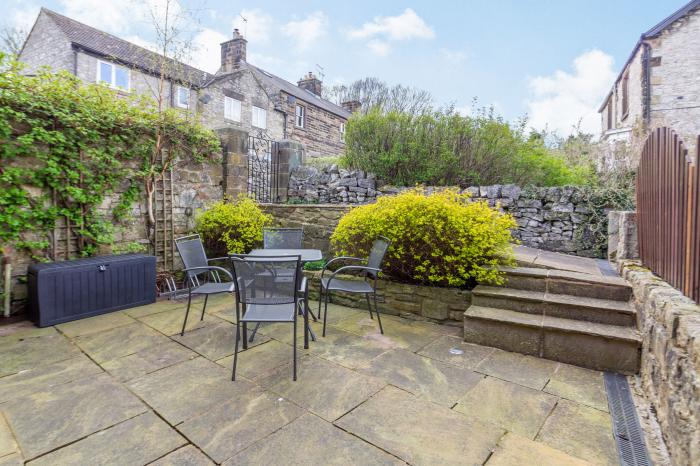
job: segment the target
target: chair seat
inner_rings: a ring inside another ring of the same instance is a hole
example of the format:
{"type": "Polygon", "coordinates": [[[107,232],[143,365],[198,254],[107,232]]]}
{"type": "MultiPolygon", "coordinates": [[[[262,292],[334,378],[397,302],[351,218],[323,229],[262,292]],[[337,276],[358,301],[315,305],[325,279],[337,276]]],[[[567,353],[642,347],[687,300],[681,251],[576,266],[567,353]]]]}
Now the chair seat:
{"type": "Polygon", "coordinates": [[[209,282],[192,289],[191,292],[193,294],[209,294],[224,293],[226,292],[231,293],[235,292],[235,286],[234,282],[209,282]]]}
{"type": "Polygon", "coordinates": [[[241,322],[290,322],[294,321],[294,315],[296,311],[296,303],[288,303],[286,304],[267,304],[263,305],[259,304],[247,304],[244,316],[241,318],[241,322]]]}
{"type": "Polygon", "coordinates": [[[375,291],[368,282],[361,280],[346,280],[335,278],[333,278],[329,288],[328,286],[329,278],[323,278],[320,283],[324,289],[354,293],[371,293],[375,291]]]}

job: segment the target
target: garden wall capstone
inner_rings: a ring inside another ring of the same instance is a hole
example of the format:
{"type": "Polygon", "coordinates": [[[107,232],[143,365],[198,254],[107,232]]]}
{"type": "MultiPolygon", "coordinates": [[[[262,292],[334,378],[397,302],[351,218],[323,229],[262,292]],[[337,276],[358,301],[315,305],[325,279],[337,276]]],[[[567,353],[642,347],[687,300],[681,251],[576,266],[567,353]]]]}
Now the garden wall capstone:
{"type": "MultiPolygon", "coordinates": [[[[519,226],[513,235],[524,245],[552,251],[591,257],[599,257],[601,253],[591,229],[595,226],[592,220],[593,214],[584,201],[583,191],[576,187],[522,188],[515,185],[471,186],[460,191],[472,193],[472,198],[486,201],[492,206],[499,205],[502,210],[512,214],[519,226]]],[[[378,196],[397,194],[411,188],[390,186],[379,183],[374,175],[358,170],[353,171],[341,169],[334,165],[320,169],[306,165],[291,171],[288,194],[289,202],[302,205],[314,204],[355,205],[374,202],[378,196]]],[[[428,193],[445,188],[426,187],[428,193]]],[[[331,231],[336,227],[328,225],[326,229],[331,231]]],[[[281,223],[287,223],[285,218],[281,223]]]]}
{"type": "Polygon", "coordinates": [[[643,336],[642,354],[639,381],[645,397],[650,404],[659,424],[673,464],[684,465],[700,465],[700,306],[640,265],[640,261],[620,260],[617,265],[620,273],[633,287],[633,302],[638,314],[638,324],[643,336]]]}

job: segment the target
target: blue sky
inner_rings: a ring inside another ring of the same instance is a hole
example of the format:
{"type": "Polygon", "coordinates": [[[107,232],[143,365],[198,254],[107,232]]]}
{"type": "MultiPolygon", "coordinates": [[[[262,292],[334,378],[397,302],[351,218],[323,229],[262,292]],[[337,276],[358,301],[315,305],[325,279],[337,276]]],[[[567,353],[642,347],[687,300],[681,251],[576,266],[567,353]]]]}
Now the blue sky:
{"type": "MultiPolygon", "coordinates": [[[[528,113],[532,127],[553,129],[565,135],[580,118],[584,130],[597,131],[599,127],[596,110],[641,33],[683,5],[684,0],[659,0],[517,1],[513,0],[473,1],[315,1],[296,2],[265,0],[250,1],[180,0],[184,10],[192,10],[199,23],[186,27],[197,48],[190,61],[208,71],[216,71],[220,42],[230,37],[234,25],[246,31],[248,39],[248,61],[294,82],[318,64],[323,67],[327,86],[367,76],[375,76],[392,83],[400,83],[430,90],[438,104],[453,103],[467,113],[474,96],[482,104],[495,106],[502,115],[511,120],[528,113]],[[243,24],[241,14],[249,20],[243,24]]],[[[164,0],[128,0],[108,2],[104,0],[0,0],[8,24],[24,27],[31,24],[41,5],[143,45],[153,41],[153,36],[146,22],[139,19],[148,8],[144,4],[158,7],[164,0]]]]}

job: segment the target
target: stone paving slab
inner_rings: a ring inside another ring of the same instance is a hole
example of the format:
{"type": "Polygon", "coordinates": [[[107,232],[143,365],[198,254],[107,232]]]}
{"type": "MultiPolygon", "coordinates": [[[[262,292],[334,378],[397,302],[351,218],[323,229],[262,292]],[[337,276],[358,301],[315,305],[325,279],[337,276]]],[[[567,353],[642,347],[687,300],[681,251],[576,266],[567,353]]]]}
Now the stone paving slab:
{"type": "MultiPolygon", "coordinates": [[[[142,317],[138,317],[138,320],[148,326],[168,336],[179,335],[182,330],[186,310],[183,308],[177,308],[147,315],[142,317]]],[[[191,311],[186,326],[186,333],[201,328],[217,323],[222,321],[218,317],[207,314],[204,319],[200,321],[201,311],[191,311]]]]}
{"type": "Polygon", "coordinates": [[[327,422],[311,414],[305,414],[268,437],[243,451],[224,463],[225,466],[244,465],[308,465],[312,464],[341,466],[348,465],[399,465],[405,463],[397,458],[349,434],[327,422]]]}
{"type": "Polygon", "coordinates": [[[214,464],[208,457],[195,447],[191,445],[188,445],[168,454],[148,466],[213,466],[214,464]]]}
{"type": "Polygon", "coordinates": [[[231,373],[222,367],[201,357],[199,357],[157,371],[127,382],[126,386],[153,408],[172,425],[176,425],[188,419],[207,411],[216,405],[241,396],[247,391],[252,390],[254,385],[242,378],[238,378],[235,384],[230,381],[231,373]]]}
{"type": "Polygon", "coordinates": [[[12,335],[3,337],[0,341],[0,353],[2,357],[2,363],[0,367],[0,377],[36,367],[49,365],[59,361],[79,356],[81,351],[62,335],[54,331],[52,332],[41,332],[36,336],[12,335]]]}
{"type": "Polygon", "coordinates": [[[213,406],[210,411],[186,421],[177,428],[211,458],[217,463],[221,463],[240,451],[271,434],[305,413],[303,409],[276,395],[259,389],[252,389],[227,402],[213,406]]]}
{"type": "Polygon", "coordinates": [[[483,379],[458,402],[454,409],[459,412],[469,415],[529,438],[534,438],[557,402],[557,398],[551,395],[515,384],[490,377],[483,379]]]}
{"type": "Polygon", "coordinates": [[[186,360],[198,357],[197,353],[184,347],[178,343],[169,341],[161,345],[153,346],[129,355],[116,359],[110,360],[101,364],[102,368],[109,372],[114,378],[120,381],[127,381],[186,360]]]}
{"type": "Polygon", "coordinates": [[[56,328],[67,337],[72,338],[115,328],[121,326],[130,324],[136,322],[133,318],[126,314],[121,312],[115,312],[65,323],[57,325],[56,328]]]}
{"type": "Polygon", "coordinates": [[[26,464],[33,466],[77,464],[104,465],[122,465],[126,466],[146,464],[187,443],[185,439],[167,424],[151,412],[147,412],[97,433],[91,435],[77,442],[43,456],[26,464]]]}
{"type": "Polygon", "coordinates": [[[327,420],[332,421],[343,415],[375,393],[385,385],[384,381],[363,375],[327,361],[310,356],[305,356],[298,361],[298,380],[293,382],[291,364],[283,367],[270,377],[264,380],[260,381],[261,385],[307,409],[311,412],[327,420]]]}
{"type": "MultiPolygon", "coordinates": [[[[220,359],[233,354],[235,350],[235,342],[236,326],[228,322],[220,320],[218,322],[210,324],[198,329],[186,332],[184,336],[176,335],[171,337],[176,341],[193,350],[212,361],[220,359]]],[[[249,343],[249,348],[254,345],[263,343],[268,340],[261,335],[256,337],[254,343],[249,343]]]]}
{"type": "Polygon", "coordinates": [[[13,454],[19,451],[19,447],[16,442],[13,434],[1,411],[0,413],[0,458],[13,454]]]}
{"type": "Polygon", "coordinates": [[[57,362],[51,365],[41,366],[31,369],[27,369],[16,374],[0,378],[0,403],[15,398],[26,396],[38,391],[42,391],[52,386],[68,382],[77,379],[94,375],[103,372],[101,368],[84,355],[80,354],[77,357],[57,362]]]}
{"type": "Polygon", "coordinates": [[[0,466],[23,466],[24,462],[21,455],[18,453],[14,453],[0,458],[0,466]]]}
{"type": "Polygon", "coordinates": [[[14,432],[25,458],[31,459],[102,429],[109,427],[146,411],[146,406],[121,385],[114,381],[106,374],[100,374],[93,377],[81,379],[61,385],[50,387],[43,391],[34,393],[26,397],[14,399],[1,406],[14,432]]]}
{"type": "Polygon", "coordinates": [[[454,365],[467,369],[473,369],[482,361],[497,349],[494,348],[476,345],[464,342],[462,337],[452,336],[442,336],[419,351],[418,354],[433,359],[454,365]],[[450,353],[451,349],[461,350],[461,354],[450,353]]]}
{"type": "Polygon", "coordinates": [[[549,382],[544,389],[545,392],[604,411],[608,411],[607,395],[605,389],[603,375],[600,371],[595,371],[566,364],[560,364],[559,368],[552,376],[549,382]]]}
{"type": "Polygon", "coordinates": [[[372,359],[395,347],[387,344],[392,342],[390,340],[373,338],[368,336],[359,336],[336,328],[328,325],[326,337],[319,337],[317,341],[310,344],[310,354],[333,362],[351,369],[356,369],[367,367],[372,359]]]}
{"type": "Polygon", "coordinates": [[[418,398],[400,389],[389,386],[334,423],[345,430],[414,465],[461,464],[483,464],[505,431],[499,428],[479,421],[449,409],[418,398]]]}
{"type": "MultiPolygon", "coordinates": [[[[184,309],[186,305],[186,301],[184,302],[180,300],[163,300],[152,304],[128,309],[120,311],[134,318],[138,319],[145,316],[170,310],[177,310],[184,309]]],[[[200,304],[194,304],[200,301],[199,299],[193,301],[193,305],[202,305],[200,304]]],[[[183,315],[184,317],[184,310],[183,315]]]]}
{"type": "Polygon", "coordinates": [[[362,373],[387,380],[391,384],[428,400],[451,408],[458,400],[462,396],[471,389],[482,379],[483,375],[461,368],[415,354],[402,349],[395,349],[387,352],[372,360],[367,368],[361,370],[362,373]]]}
{"type": "Polygon", "coordinates": [[[432,327],[415,325],[409,321],[395,316],[383,316],[382,321],[385,334],[381,335],[379,329],[376,319],[371,319],[366,315],[359,314],[340,321],[333,325],[342,330],[362,336],[366,336],[376,340],[380,344],[393,347],[400,347],[412,351],[417,351],[434,341],[442,335],[437,330],[432,327]]]}
{"type": "Polygon", "coordinates": [[[604,465],[618,465],[618,458],[612,432],[611,420],[609,414],[596,409],[566,400],[560,400],[553,412],[547,420],[535,439],[578,458],[589,460],[594,463],[604,465]]]}
{"type": "MultiPolygon", "coordinates": [[[[262,343],[239,353],[238,358],[237,374],[254,381],[270,376],[274,371],[282,366],[287,365],[292,361],[292,355],[293,351],[291,346],[280,342],[276,340],[270,340],[262,344],[262,343]]],[[[232,370],[233,360],[233,355],[220,359],[215,362],[230,371],[232,370]]]]}
{"type": "Polygon", "coordinates": [[[497,349],[483,360],[475,369],[478,372],[538,390],[541,390],[547,383],[556,370],[559,363],[544,359],[505,351],[497,349]]]}
{"type": "Polygon", "coordinates": [[[138,352],[151,347],[164,344],[168,342],[168,338],[152,329],[138,322],[97,333],[77,337],[74,341],[85,353],[98,363],[104,362],[138,352]]]}
{"type": "Polygon", "coordinates": [[[593,464],[583,460],[573,457],[539,442],[536,442],[509,432],[501,440],[496,450],[485,466],[517,466],[532,465],[553,466],[557,465],[566,466],[593,466],[593,464]]]}

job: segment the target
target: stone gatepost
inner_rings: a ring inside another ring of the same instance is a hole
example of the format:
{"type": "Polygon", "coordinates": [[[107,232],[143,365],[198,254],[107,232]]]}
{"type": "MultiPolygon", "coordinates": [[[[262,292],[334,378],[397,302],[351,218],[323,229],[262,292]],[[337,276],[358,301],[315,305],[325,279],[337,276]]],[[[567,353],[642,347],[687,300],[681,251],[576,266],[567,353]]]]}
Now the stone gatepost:
{"type": "Polygon", "coordinates": [[[277,202],[282,203],[286,203],[288,199],[288,188],[291,171],[298,166],[302,165],[304,156],[304,145],[299,142],[287,139],[277,141],[277,155],[278,169],[276,185],[279,189],[277,196],[277,202]]]}
{"type": "Polygon", "coordinates": [[[247,155],[248,133],[244,131],[232,128],[225,128],[216,130],[221,140],[223,159],[223,180],[222,184],[223,196],[229,198],[236,198],[238,195],[247,193],[247,155]]]}

